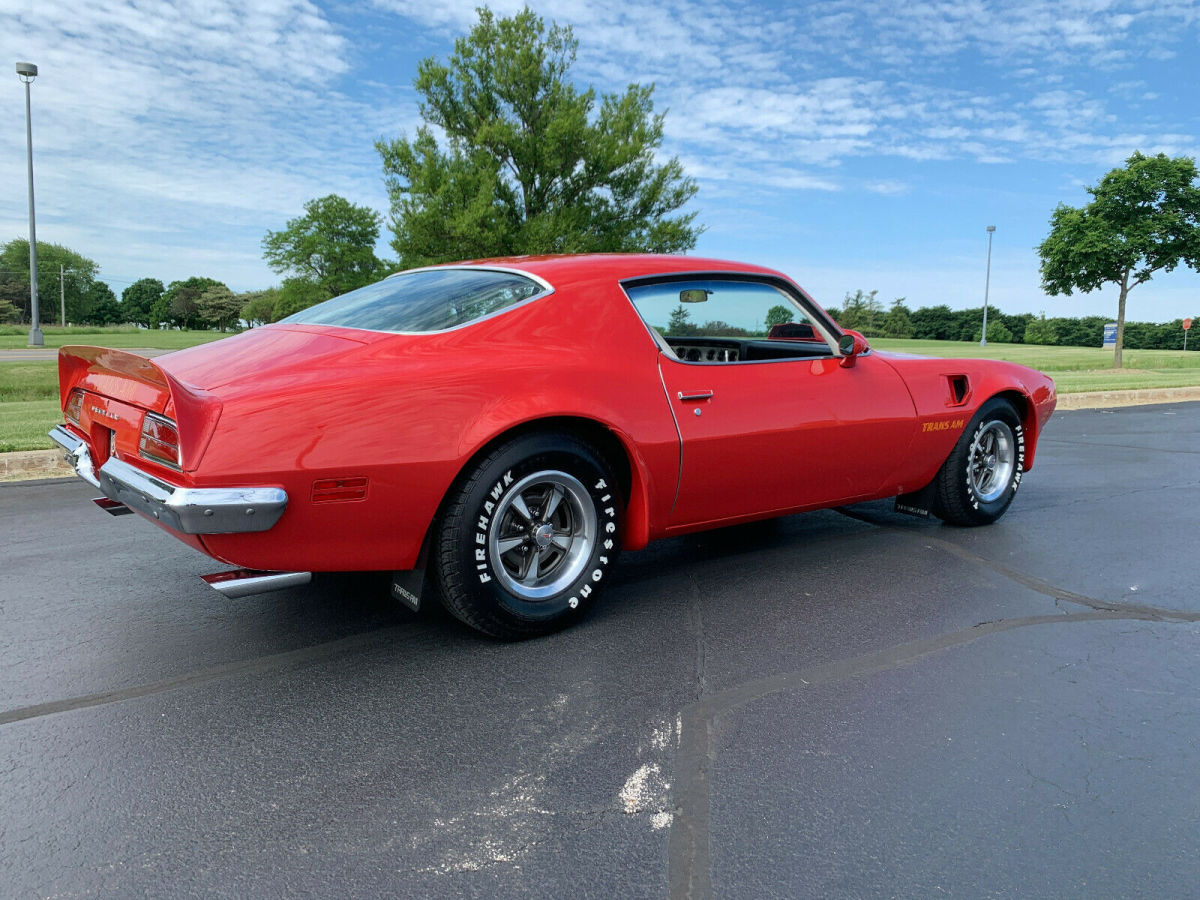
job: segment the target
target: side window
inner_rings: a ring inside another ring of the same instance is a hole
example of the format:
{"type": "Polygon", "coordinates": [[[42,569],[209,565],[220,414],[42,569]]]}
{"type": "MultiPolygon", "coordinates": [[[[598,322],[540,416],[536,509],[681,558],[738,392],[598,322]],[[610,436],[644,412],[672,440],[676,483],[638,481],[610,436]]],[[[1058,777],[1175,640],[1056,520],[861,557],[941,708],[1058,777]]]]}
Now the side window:
{"type": "Polygon", "coordinates": [[[824,334],[791,295],[773,285],[755,281],[723,280],[714,278],[635,285],[625,290],[645,323],[663,337],[673,353],[685,361],[716,362],[740,362],[831,355],[832,351],[824,334]]]}

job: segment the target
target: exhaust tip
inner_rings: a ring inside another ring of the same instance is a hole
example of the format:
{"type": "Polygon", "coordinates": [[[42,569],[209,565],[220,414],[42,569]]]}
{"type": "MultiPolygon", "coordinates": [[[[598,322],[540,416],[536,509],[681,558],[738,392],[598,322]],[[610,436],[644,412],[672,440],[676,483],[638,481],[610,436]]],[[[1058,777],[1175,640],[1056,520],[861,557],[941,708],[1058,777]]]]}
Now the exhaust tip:
{"type": "Polygon", "coordinates": [[[244,569],[230,571],[201,576],[204,582],[227,597],[236,598],[309,584],[312,578],[312,572],[272,572],[244,569]]]}
{"type": "Polygon", "coordinates": [[[131,515],[134,511],[124,504],[104,496],[104,497],[93,498],[93,502],[101,509],[114,516],[131,515]]]}

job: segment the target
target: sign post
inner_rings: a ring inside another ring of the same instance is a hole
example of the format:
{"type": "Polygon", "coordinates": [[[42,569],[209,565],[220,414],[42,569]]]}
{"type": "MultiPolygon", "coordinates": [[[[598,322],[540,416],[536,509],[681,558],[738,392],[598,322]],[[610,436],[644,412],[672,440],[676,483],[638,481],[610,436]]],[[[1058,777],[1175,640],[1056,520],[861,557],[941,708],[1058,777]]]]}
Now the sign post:
{"type": "Polygon", "coordinates": [[[1117,323],[1108,323],[1103,326],[1102,348],[1115,348],[1116,344],[1117,323]]]}
{"type": "Polygon", "coordinates": [[[1190,330],[1192,323],[1191,317],[1183,319],[1182,325],[1184,332],[1184,339],[1183,348],[1186,352],[1187,346],[1188,331],[1190,330]]]}

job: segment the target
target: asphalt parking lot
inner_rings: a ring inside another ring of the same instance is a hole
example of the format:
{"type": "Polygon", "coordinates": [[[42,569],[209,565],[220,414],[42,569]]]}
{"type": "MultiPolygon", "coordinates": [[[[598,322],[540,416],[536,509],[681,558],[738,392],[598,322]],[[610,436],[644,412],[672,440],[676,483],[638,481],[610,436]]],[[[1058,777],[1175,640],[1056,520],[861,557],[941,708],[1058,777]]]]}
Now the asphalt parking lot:
{"type": "Polygon", "coordinates": [[[136,518],[111,519],[90,505],[91,489],[77,480],[0,485],[0,895],[18,897],[246,896],[838,897],[1193,896],[1200,869],[1200,589],[1200,403],[1057,413],[1011,511],[997,526],[963,531],[896,514],[883,502],[663,542],[625,557],[603,603],[580,628],[517,645],[481,640],[439,614],[412,615],[388,599],[385,579],[331,576],[297,590],[228,601],[195,578],[219,567],[136,518]]]}

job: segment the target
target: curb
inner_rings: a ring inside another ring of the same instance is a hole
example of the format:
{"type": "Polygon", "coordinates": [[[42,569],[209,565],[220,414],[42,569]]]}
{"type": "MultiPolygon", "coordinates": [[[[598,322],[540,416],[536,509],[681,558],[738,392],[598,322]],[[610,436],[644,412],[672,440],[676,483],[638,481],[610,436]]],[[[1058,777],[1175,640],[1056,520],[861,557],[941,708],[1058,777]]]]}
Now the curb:
{"type": "Polygon", "coordinates": [[[1058,398],[1057,410],[1067,410],[1116,407],[1165,403],[1173,403],[1200,400],[1200,385],[1174,388],[1157,388],[1087,392],[1060,394],[1058,398]]]}
{"type": "MultiPolygon", "coordinates": [[[[1057,407],[1059,411],[1194,401],[1200,401],[1200,386],[1190,387],[1071,393],[1059,395],[1057,407]]],[[[74,471],[66,462],[60,449],[0,453],[0,482],[70,477],[75,475],[74,471]]]]}
{"type": "Polygon", "coordinates": [[[57,449],[45,450],[23,451],[0,453],[0,482],[55,478],[74,476],[75,472],[66,462],[62,451],[57,449]]]}

